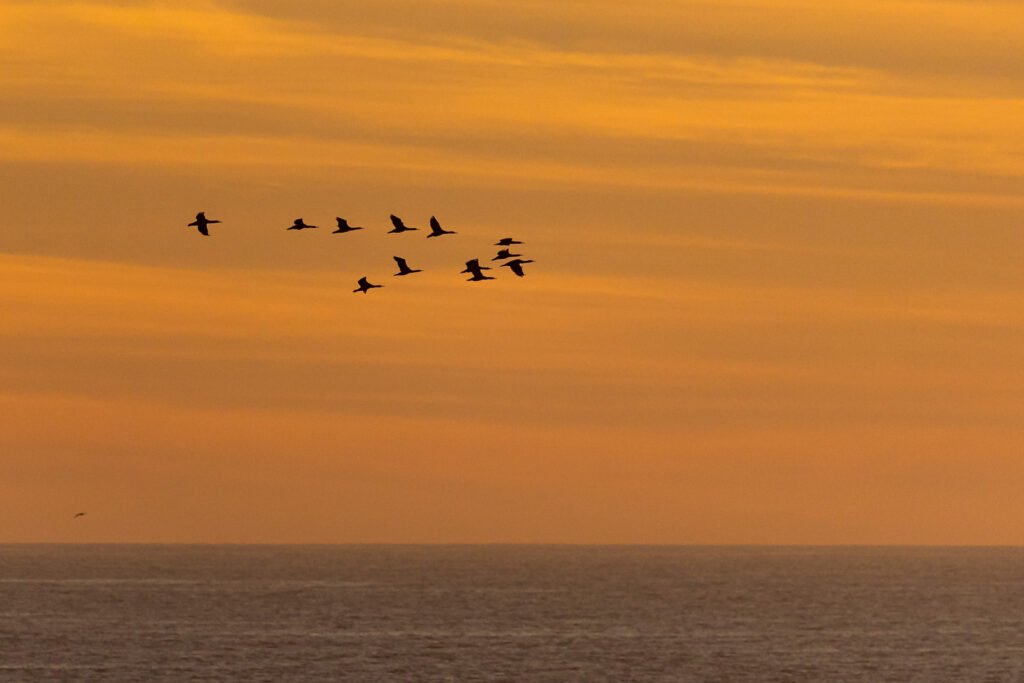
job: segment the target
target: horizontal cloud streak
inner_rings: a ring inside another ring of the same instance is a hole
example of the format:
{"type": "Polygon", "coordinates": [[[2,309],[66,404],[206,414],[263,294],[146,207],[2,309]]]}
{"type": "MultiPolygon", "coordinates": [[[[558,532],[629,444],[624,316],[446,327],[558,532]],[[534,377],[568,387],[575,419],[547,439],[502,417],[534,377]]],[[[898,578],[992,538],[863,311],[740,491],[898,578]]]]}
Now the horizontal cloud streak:
{"type": "MultiPolygon", "coordinates": [[[[883,68],[839,65],[782,54],[737,57],[735,52],[612,51],[524,39],[495,42],[473,34],[473,23],[461,25],[464,33],[427,33],[379,24],[349,35],[295,16],[286,18],[236,12],[219,5],[189,4],[180,7],[53,3],[15,6],[3,29],[13,68],[0,78],[18,104],[0,112],[6,159],[57,162],[61,160],[135,165],[207,163],[376,168],[401,172],[432,170],[485,182],[579,182],[595,184],[922,201],[1013,202],[1020,189],[1021,99],[966,96],[960,83],[934,81],[931,90],[920,88],[921,79],[883,68]],[[72,36],[87,60],[67,60],[62,51],[72,36]],[[954,173],[968,190],[956,190],[933,176],[954,173]],[[737,144],[747,154],[744,163],[734,161],[737,144]],[[680,142],[704,146],[699,156],[680,142]],[[209,121],[218,112],[230,125],[209,121]],[[58,88],[66,101],[52,99],[58,88]]],[[[757,17],[769,7],[754,3],[725,6],[726,17],[757,17]]],[[[724,21],[708,5],[694,4],[690,23],[724,21]]],[[[916,23],[923,15],[918,5],[902,4],[894,16],[916,23]]],[[[950,17],[968,12],[967,25],[986,16],[972,9],[946,7],[950,17]]],[[[851,6],[833,11],[892,15],[875,5],[861,11],[851,6]]],[[[618,9],[603,5],[597,15],[619,15],[618,9]]],[[[677,10],[654,2],[655,15],[677,10]]],[[[811,6],[795,4],[782,10],[807,11],[811,6]]]]}
{"type": "Polygon", "coordinates": [[[592,421],[665,427],[707,421],[798,423],[807,418],[856,421],[874,415],[883,396],[888,412],[926,420],[1011,420],[1020,416],[997,408],[1013,381],[1004,368],[1023,365],[1012,341],[1020,338],[1022,301],[1014,294],[952,298],[906,293],[900,306],[885,303],[887,292],[823,291],[648,281],[635,283],[555,277],[544,282],[495,283],[489,291],[429,279],[405,290],[396,284],[372,301],[352,295],[335,274],[297,275],[285,272],[209,273],[39,259],[6,258],[0,283],[0,300],[9,312],[2,342],[7,363],[2,370],[6,385],[28,391],[58,391],[218,407],[238,405],[360,414],[428,415],[490,421],[509,414],[526,421],[586,423],[592,421]],[[968,392],[975,404],[928,397],[944,389],[968,392]],[[962,372],[948,370],[949,357],[956,357],[962,372]],[[864,367],[871,367],[871,382],[860,380],[864,367]],[[1001,336],[1000,353],[986,358],[1001,336]]]}
{"type": "Polygon", "coordinates": [[[26,539],[66,539],[69,530],[40,512],[40,501],[93,500],[85,509],[110,522],[102,540],[838,542],[1020,541],[1010,510],[1019,511],[1024,335],[1021,206],[1024,201],[1024,73],[1018,56],[1022,7],[1009,3],[770,0],[595,2],[469,0],[92,2],[7,2],[0,17],[0,179],[6,190],[0,233],[0,453],[0,517],[26,539]],[[505,234],[524,240],[529,276],[468,285],[458,272],[468,258],[489,259],[505,234]],[[457,236],[387,235],[389,213],[422,228],[434,214],[457,236]],[[326,228],[340,215],[368,229],[351,235],[284,231],[297,216],[326,228]],[[186,225],[201,210],[223,221],[205,239],[186,225]],[[425,271],[410,278],[392,278],[395,254],[425,271]],[[350,293],[363,275],[387,286],[364,296],[350,293]]]}

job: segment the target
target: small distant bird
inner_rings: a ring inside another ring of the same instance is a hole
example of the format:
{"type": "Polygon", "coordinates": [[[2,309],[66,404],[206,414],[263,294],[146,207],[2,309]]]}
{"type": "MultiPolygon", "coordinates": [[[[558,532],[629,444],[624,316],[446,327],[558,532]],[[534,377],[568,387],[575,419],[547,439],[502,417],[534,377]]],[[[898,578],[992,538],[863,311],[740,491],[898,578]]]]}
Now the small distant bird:
{"type": "Polygon", "coordinates": [[[399,272],[394,274],[396,276],[402,276],[414,273],[422,272],[422,269],[413,269],[408,266],[406,259],[396,256],[393,257],[399,268],[399,272]]]}
{"type": "Polygon", "coordinates": [[[365,229],[362,227],[352,226],[348,224],[347,220],[340,217],[336,217],[337,225],[337,229],[331,233],[334,234],[343,233],[365,229]]]}
{"type": "Polygon", "coordinates": [[[77,512],[73,517],[73,519],[77,519],[77,518],[85,516],[88,513],[84,512],[77,512]]]}
{"type": "Polygon", "coordinates": [[[492,280],[496,278],[484,275],[482,271],[491,268],[483,266],[479,266],[479,259],[473,259],[466,262],[466,269],[460,272],[465,273],[470,273],[471,277],[466,279],[469,281],[473,281],[492,280]]]}
{"type": "Polygon", "coordinates": [[[498,251],[497,255],[491,259],[493,261],[518,257],[522,254],[512,254],[509,249],[505,248],[498,251]]]}
{"type": "Polygon", "coordinates": [[[388,231],[390,235],[390,233],[399,233],[414,230],[418,230],[418,228],[410,227],[405,225],[402,219],[392,214],[390,215],[390,219],[394,227],[392,230],[388,231]]]}
{"type": "Polygon", "coordinates": [[[219,223],[222,221],[206,218],[205,212],[200,212],[196,214],[196,218],[194,222],[188,224],[189,227],[197,227],[200,234],[205,236],[209,236],[208,227],[209,224],[219,223]]]}
{"type": "Polygon", "coordinates": [[[533,263],[534,261],[530,259],[523,260],[517,258],[501,264],[501,267],[509,267],[517,276],[522,277],[525,275],[523,268],[522,269],[523,264],[529,263],[533,263]]]}
{"type": "Polygon", "coordinates": [[[517,241],[510,237],[506,237],[499,240],[494,246],[503,246],[507,247],[512,245],[523,244],[523,242],[517,241]]]}
{"type": "Polygon", "coordinates": [[[471,273],[475,271],[486,270],[491,269],[490,267],[484,266],[479,265],[479,259],[471,259],[465,263],[466,267],[461,273],[471,273]]]}
{"type": "Polygon", "coordinates": [[[300,230],[314,228],[318,228],[318,226],[312,225],[308,225],[304,223],[303,218],[298,218],[294,220],[293,225],[285,229],[288,230],[300,230]]]}
{"type": "Polygon", "coordinates": [[[467,281],[473,281],[471,282],[486,280],[492,280],[496,278],[484,275],[481,270],[476,270],[478,271],[473,271],[471,278],[467,278],[467,281]]]}
{"type": "Polygon", "coordinates": [[[428,238],[433,237],[442,236],[448,234],[458,234],[454,231],[444,230],[436,218],[437,217],[431,216],[430,221],[431,233],[427,235],[428,238]]]}
{"type": "Polygon", "coordinates": [[[365,276],[358,280],[359,287],[352,292],[354,293],[359,292],[366,293],[369,289],[383,287],[381,285],[370,284],[365,276]]]}

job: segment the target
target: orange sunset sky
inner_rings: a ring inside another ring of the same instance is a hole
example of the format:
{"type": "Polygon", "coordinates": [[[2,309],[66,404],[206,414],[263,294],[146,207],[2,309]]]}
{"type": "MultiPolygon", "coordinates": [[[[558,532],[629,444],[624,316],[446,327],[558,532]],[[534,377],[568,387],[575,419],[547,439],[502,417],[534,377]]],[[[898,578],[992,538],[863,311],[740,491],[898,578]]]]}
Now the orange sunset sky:
{"type": "Polygon", "coordinates": [[[134,542],[1024,543],[1024,5],[1005,1],[601,0],[125,1],[0,1],[0,542],[134,542]],[[526,241],[527,277],[466,284],[457,270],[507,234],[526,241]],[[432,213],[459,235],[426,241],[423,232],[387,236],[389,212],[422,229],[432,213]],[[200,209],[221,221],[205,239],[186,225],[200,209]],[[396,279],[391,255],[404,255],[425,273],[396,279]],[[387,286],[363,296],[350,293],[362,274],[387,286]],[[330,236],[336,215],[368,230],[330,236]],[[323,228],[299,233],[283,230],[298,216],[323,228]]]}

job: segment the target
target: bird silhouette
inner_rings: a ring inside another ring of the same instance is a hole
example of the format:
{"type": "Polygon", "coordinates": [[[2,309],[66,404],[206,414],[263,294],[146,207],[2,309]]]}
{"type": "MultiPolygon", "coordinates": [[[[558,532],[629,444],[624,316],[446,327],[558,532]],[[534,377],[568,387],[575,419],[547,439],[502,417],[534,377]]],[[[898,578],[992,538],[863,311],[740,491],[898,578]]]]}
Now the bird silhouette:
{"type": "Polygon", "coordinates": [[[189,227],[197,227],[199,233],[205,236],[209,236],[208,228],[208,224],[219,223],[222,221],[206,218],[205,212],[198,212],[195,221],[188,224],[189,227]]]}
{"type": "Polygon", "coordinates": [[[523,260],[517,258],[501,264],[501,267],[510,267],[510,270],[518,276],[522,278],[525,274],[522,265],[528,263],[533,263],[534,261],[530,259],[523,260]]]}
{"type": "Polygon", "coordinates": [[[517,241],[510,237],[506,237],[499,240],[494,246],[503,246],[507,247],[512,245],[523,244],[523,242],[517,241]]]}
{"type": "Polygon", "coordinates": [[[300,230],[314,228],[318,228],[318,226],[312,225],[308,225],[304,223],[303,218],[298,218],[294,220],[293,225],[285,229],[288,230],[300,230]]]}
{"type": "Polygon", "coordinates": [[[430,221],[431,233],[427,235],[428,238],[446,235],[449,234],[458,234],[454,231],[444,230],[440,224],[434,216],[431,216],[430,221]]]}
{"type": "Polygon", "coordinates": [[[466,280],[471,281],[492,280],[496,278],[484,275],[482,271],[490,269],[489,267],[484,266],[480,266],[478,259],[473,259],[466,262],[466,268],[460,273],[470,273],[471,277],[466,280]]]}
{"type": "Polygon", "coordinates": [[[365,276],[360,278],[357,283],[359,286],[357,289],[353,290],[353,293],[359,292],[366,293],[369,289],[382,287],[382,285],[378,285],[372,284],[368,281],[365,276]]]}
{"type": "Polygon", "coordinates": [[[490,260],[494,261],[517,257],[521,256],[521,254],[512,254],[509,249],[505,248],[498,251],[497,255],[490,260]]]}
{"type": "Polygon", "coordinates": [[[393,258],[397,264],[400,272],[393,274],[396,276],[402,276],[414,273],[422,272],[422,269],[413,269],[408,266],[406,259],[395,255],[393,258]]]}
{"type": "Polygon", "coordinates": [[[365,228],[362,227],[352,226],[348,224],[347,220],[340,217],[336,217],[337,225],[337,229],[332,232],[332,234],[345,233],[357,230],[361,230],[365,228]]]}
{"type": "Polygon", "coordinates": [[[475,271],[486,270],[491,269],[490,267],[484,266],[479,265],[479,259],[471,259],[465,263],[466,267],[461,273],[471,273],[475,271]]]}
{"type": "Polygon", "coordinates": [[[418,230],[418,228],[410,227],[405,225],[402,219],[392,214],[390,218],[394,228],[387,232],[392,233],[399,233],[414,230],[418,230]]]}
{"type": "Polygon", "coordinates": [[[77,512],[73,517],[73,519],[77,519],[77,518],[85,516],[88,513],[84,512],[77,512]]]}
{"type": "Polygon", "coordinates": [[[472,272],[472,276],[466,280],[472,282],[486,280],[491,280],[495,279],[494,277],[485,275],[483,273],[480,269],[472,272]]]}

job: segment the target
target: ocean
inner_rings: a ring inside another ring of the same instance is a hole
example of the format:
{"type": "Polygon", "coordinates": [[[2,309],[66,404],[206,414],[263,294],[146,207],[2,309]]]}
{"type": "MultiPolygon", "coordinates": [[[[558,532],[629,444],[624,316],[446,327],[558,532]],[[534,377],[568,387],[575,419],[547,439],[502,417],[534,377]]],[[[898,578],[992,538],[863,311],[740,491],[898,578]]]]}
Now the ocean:
{"type": "Polygon", "coordinates": [[[0,681],[697,681],[720,682],[847,681],[996,682],[1024,680],[1024,548],[541,546],[0,545],[0,681]]]}

